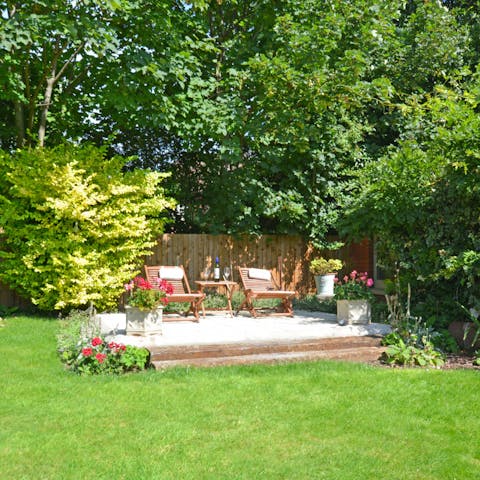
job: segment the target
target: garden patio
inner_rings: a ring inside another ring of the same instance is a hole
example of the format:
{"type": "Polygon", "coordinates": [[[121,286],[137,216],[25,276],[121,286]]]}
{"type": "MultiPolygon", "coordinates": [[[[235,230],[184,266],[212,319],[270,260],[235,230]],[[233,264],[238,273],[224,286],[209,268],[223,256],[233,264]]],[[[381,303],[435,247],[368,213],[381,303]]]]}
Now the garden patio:
{"type": "Polygon", "coordinates": [[[365,361],[378,359],[382,351],[380,344],[381,337],[391,331],[390,326],[376,323],[361,325],[338,325],[335,314],[296,310],[293,317],[274,316],[263,316],[256,318],[245,312],[233,317],[224,312],[209,312],[197,322],[185,321],[164,321],[162,335],[133,336],[125,334],[126,319],[123,313],[100,315],[102,333],[117,342],[146,347],[151,351],[153,364],[158,368],[176,365],[194,365],[198,366],[286,362],[319,359],[323,358],[365,361]]]}

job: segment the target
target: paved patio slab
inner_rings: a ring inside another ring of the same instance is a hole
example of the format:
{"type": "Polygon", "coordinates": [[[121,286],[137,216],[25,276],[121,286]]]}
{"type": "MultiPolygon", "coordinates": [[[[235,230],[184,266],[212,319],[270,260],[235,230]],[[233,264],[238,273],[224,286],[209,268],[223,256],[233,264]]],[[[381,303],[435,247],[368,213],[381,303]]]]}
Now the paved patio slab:
{"type": "Polygon", "coordinates": [[[102,315],[101,327],[102,333],[115,341],[133,345],[150,347],[157,346],[203,345],[266,342],[342,337],[384,335],[391,331],[390,326],[382,324],[373,323],[366,325],[351,325],[339,326],[336,321],[336,315],[320,312],[295,311],[294,317],[269,316],[254,318],[247,313],[241,314],[233,318],[222,312],[208,313],[205,318],[201,317],[200,322],[180,321],[173,321],[164,322],[162,335],[139,336],[125,335],[125,329],[126,323],[125,314],[118,314],[102,315]]]}

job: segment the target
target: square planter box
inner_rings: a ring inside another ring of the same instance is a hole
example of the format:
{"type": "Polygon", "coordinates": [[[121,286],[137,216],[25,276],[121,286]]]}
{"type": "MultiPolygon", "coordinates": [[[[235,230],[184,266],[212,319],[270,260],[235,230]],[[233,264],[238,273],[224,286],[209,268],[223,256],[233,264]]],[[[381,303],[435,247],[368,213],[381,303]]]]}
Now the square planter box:
{"type": "Polygon", "coordinates": [[[126,316],[126,331],[127,335],[141,335],[162,334],[162,327],[163,307],[160,307],[155,310],[147,311],[141,310],[135,307],[125,306],[126,316]]]}
{"type": "Polygon", "coordinates": [[[341,324],[346,324],[350,325],[355,324],[369,324],[371,321],[371,307],[368,300],[337,300],[337,322],[341,324]]]}

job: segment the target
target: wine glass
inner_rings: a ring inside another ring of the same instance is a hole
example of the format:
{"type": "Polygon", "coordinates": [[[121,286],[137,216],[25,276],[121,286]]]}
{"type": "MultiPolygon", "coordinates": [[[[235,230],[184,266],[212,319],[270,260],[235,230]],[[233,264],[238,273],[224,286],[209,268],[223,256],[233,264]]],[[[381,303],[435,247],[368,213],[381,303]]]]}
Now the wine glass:
{"type": "Polygon", "coordinates": [[[210,267],[205,267],[203,271],[203,277],[206,282],[209,279],[211,271],[210,267]]]}
{"type": "Polygon", "coordinates": [[[224,276],[225,280],[229,281],[228,280],[230,276],[231,272],[231,271],[230,267],[224,267],[224,276]]]}

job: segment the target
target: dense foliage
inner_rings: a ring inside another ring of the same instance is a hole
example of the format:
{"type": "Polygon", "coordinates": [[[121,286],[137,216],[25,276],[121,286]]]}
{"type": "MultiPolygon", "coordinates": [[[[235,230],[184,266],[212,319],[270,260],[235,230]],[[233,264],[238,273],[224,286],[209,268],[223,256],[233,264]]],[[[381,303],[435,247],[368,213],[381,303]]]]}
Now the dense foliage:
{"type": "Polygon", "coordinates": [[[107,158],[104,152],[94,147],[73,148],[59,147],[52,149],[21,150],[12,155],[0,151],[0,223],[4,231],[4,238],[0,246],[0,279],[43,309],[67,309],[92,303],[100,310],[115,305],[125,286],[138,270],[140,258],[150,252],[157,234],[162,231],[165,220],[162,216],[173,203],[164,196],[159,184],[165,175],[139,170],[123,173],[124,158],[119,157],[107,158]]]}
{"type": "Polygon", "coordinates": [[[239,233],[303,233],[320,245],[335,228],[343,199],[348,190],[350,172],[375,159],[404,135],[407,121],[400,111],[437,85],[460,82],[477,60],[478,29],[474,20],[479,7],[476,2],[444,2],[416,0],[328,0],[319,9],[316,0],[256,0],[251,2],[207,0],[150,2],[125,0],[94,2],[6,2],[1,12],[6,21],[0,29],[0,48],[5,55],[0,65],[0,95],[7,128],[0,131],[0,143],[5,147],[38,141],[53,145],[66,137],[92,140],[101,145],[110,138],[117,153],[140,157],[130,165],[176,172],[166,183],[181,206],[175,213],[175,231],[239,233]],[[47,130],[43,141],[39,130],[47,130]]]}
{"type": "MultiPolygon", "coordinates": [[[[452,311],[455,301],[463,305],[478,306],[480,299],[479,281],[480,267],[480,221],[478,207],[480,203],[480,186],[478,181],[480,170],[480,145],[479,141],[480,121],[478,114],[480,83],[478,75],[465,90],[437,88],[434,95],[428,97],[409,115],[410,133],[399,145],[378,161],[370,164],[358,174],[357,194],[351,197],[344,224],[344,231],[358,236],[366,234],[377,235],[381,262],[391,273],[398,267],[408,282],[414,284],[419,298],[427,299],[435,291],[434,300],[439,308],[452,311]]],[[[460,306],[456,309],[461,316],[460,306]]]]}

